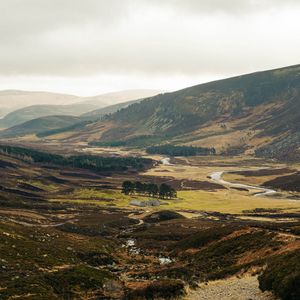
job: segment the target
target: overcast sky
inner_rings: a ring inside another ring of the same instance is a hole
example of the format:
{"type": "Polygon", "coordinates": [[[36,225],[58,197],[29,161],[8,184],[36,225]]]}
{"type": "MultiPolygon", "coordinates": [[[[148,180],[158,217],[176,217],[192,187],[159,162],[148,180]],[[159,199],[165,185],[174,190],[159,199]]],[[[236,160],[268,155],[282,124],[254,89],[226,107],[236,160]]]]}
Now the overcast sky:
{"type": "Polygon", "coordinates": [[[70,93],[80,95],[91,95],[125,89],[145,88],[167,90],[174,90],[212,80],[254,71],[291,65],[300,63],[300,0],[294,0],[0,0],[0,89],[44,90],[70,93]]]}

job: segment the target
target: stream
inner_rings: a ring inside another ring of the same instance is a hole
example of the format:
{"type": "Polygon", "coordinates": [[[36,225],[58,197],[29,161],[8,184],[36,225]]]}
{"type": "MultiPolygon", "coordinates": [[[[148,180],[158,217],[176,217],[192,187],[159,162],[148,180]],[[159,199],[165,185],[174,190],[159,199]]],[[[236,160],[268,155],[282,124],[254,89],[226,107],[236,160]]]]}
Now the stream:
{"type": "Polygon", "coordinates": [[[272,195],[277,193],[275,190],[266,188],[265,187],[248,185],[239,183],[233,183],[226,181],[222,179],[222,175],[226,172],[224,171],[219,171],[217,172],[213,172],[210,176],[211,179],[217,183],[231,187],[242,188],[250,190],[257,190],[261,191],[257,193],[253,196],[256,197],[258,197],[272,195]]]}
{"type": "MultiPolygon", "coordinates": [[[[210,176],[211,179],[215,182],[226,186],[238,188],[243,188],[249,190],[256,190],[260,191],[256,193],[255,192],[254,197],[259,197],[272,195],[277,193],[275,190],[266,188],[265,187],[249,185],[238,183],[233,183],[226,181],[222,179],[222,175],[227,172],[225,171],[216,171],[218,172],[213,172],[210,176]]],[[[170,158],[166,157],[161,160],[162,164],[165,165],[172,165],[170,162],[170,158]]]]}

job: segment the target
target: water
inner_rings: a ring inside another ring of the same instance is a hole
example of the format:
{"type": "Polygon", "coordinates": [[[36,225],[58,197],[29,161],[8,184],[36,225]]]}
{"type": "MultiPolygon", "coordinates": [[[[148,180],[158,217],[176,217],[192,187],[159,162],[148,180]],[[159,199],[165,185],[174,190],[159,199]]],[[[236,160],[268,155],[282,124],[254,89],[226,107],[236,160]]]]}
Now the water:
{"type": "Polygon", "coordinates": [[[126,246],[128,247],[132,247],[135,246],[135,240],[133,239],[128,239],[126,242],[126,246]]]}
{"type": "Polygon", "coordinates": [[[168,158],[165,158],[161,159],[162,164],[165,165],[172,165],[170,162],[170,158],[166,157],[168,158]]]}
{"type": "Polygon", "coordinates": [[[172,261],[170,258],[166,257],[159,257],[159,261],[161,265],[169,264],[173,262],[172,261]]]}
{"type": "Polygon", "coordinates": [[[258,186],[247,185],[238,183],[233,183],[226,181],[222,179],[222,175],[224,174],[224,171],[219,171],[211,174],[210,176],[212,180],[220,184],[227,185],[232,187],[243,188],[251,190],[261,190],[253,196],[256,197],[271,195],[277,193],[275,190],[270,189],[258,186]]]}

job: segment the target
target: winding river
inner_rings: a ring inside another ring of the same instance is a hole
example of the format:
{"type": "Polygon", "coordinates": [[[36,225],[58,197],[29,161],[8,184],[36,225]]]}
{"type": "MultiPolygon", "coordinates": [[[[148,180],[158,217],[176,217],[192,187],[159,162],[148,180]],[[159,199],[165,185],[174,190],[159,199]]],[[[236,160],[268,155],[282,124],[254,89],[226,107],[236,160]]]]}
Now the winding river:
{"type": "Polygon", "coordinates": [[[222,175],[226,172],[224,171],[216,171],[218,172],[213,172],[210,176],[211,179],[217,183],[227,186],[232,187],[239,188],[243,188],[249,190],[256,190],[260,191],[253,196],[257,197],[266,196],[278,193],[275,190],[266,188],[265,187],[248,185],[243,184],[239,183],[233,183],[226,181],[222,179],[222,175]]]}
{"type": "MultiPolygon", "coordinates": [[[[211,174],[210,177],[213,181],[222,185],[228,186],[231,187],[240,188],[250,190],[254,190],[259,191],[253,195],[255,196],[253,197],[259,197],[272,195],[277,193],[275,190],[266,188],[265,187],[249,185],[238,183],[233,183],[226,181],[222,179],[222,175],[227,172],[225,171],[216,171],[211,174]]],[[[164,157],[166,158],[161,159],[162,164],[171,166],[170,159],[169,157],[164,157]]]]}

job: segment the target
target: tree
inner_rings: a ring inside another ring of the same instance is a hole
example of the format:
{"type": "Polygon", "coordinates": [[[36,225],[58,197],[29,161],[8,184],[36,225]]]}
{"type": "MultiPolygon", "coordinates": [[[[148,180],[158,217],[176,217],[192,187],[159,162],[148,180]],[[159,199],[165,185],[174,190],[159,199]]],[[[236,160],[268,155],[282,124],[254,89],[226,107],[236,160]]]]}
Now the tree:
{"type": "Polygon", "coordinates": [[[129,181],[124,181],[122,185],[122,193],[124,193],[126,195],[132,194],[134,191],[135,186],[133,182],[129,181]]]}
{"type": "Polygon", "coordinates": [[[170,192],[170,187],[166,184],[164,183],[160,185],[159,192],[159,196],[164,199],[164,198],[168,197],[168,193],[170,192]]]}
{"type": "Polygon", "coordinates": [[[139,194],[147,194],[147,195],[152,197],[169,198],[175,198],[177,197],[177,193],[175,189],[174,189],[170,186],[164,183],[159,186],[157,184],[151,183],[143,183],[139,181],[134,182],[128,181],[124,181],[122,185],[122,193],[129,195],[135,192],[139,194]]]}
{"type": "Polygon", "coordinates": [[[169,194],[168,194],[170,198],[177,198],[177,193],[175,189],[171,188],[169,194]]]}
{"type": "Polygon", "coordinates": [[[176,198],[177,196],[177,192],[170,186],[164,183],[160,185],[159,192],[159,196],[164,199],[165,198],[176,198]]]}
{"type": "Polygon", "coordinates": [[[135,191],[138,193],[144,193],[145,191],[145,185],[139,181],[136,181],[135,184],[135,191]]]}
{"type": "Polygon", "coordinates": [[[159,189],[157,185],[156,184],[150,183],[151,184],[147,184],[147,191],[150,196],[154,197],[158,195],[159,189]]]}

